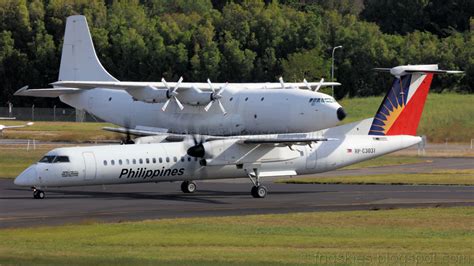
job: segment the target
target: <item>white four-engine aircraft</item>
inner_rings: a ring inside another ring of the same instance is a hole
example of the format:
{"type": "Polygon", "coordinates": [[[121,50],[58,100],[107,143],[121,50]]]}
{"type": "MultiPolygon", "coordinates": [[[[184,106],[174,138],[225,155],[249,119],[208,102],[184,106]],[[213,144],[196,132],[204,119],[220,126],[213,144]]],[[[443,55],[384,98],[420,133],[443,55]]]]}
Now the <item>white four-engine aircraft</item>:
{"type": "Polygon", "coordinates": [[[33,187],[34,198],[45,198],[44,188],[51,187],[78,186],[108,184],[121,184],[145,182],[182,181],[182,192],[190,193],[196,190],[195,180],[249,177],[253,185],[251,192],[253,197],[262,198],[266,196],[267,190],[260,182],[260,177],[275,176],[292,176],[329,171],[409,147],[420,142],[421,138],[415,135],[432,79],[434,73],[453,73],[453,71],[439,70],[437,65],[421,65],[417,66],[402,66],[390,69],[380,69],[389,71],[396,76],[392,86],[386,95],[376,114],[373,118],[312,133],[225,137],[221,136],[204,136],[198,137],[171,135],[157,143],[153,136],[138,138],[140,144],[62,148],[55,149],[49,152],[37,163],[29,167],[15,179],[15,185],[33,187]]]}
{"type": "Polygon", "coordinates": [[[324,86],[341,85],[335,82],[316,82],[286,83],[280,78],[280,83],[211,83],[208,79],[206,83],[183,82],[182,78],[177,82],[167,82],[163,79],[159,82],[120,82],[106,71],[97,58],[85,16],[72,16],[67,18],[58,82],[51,83],[54,88],[36,89],[21,88],[14,94],[21,96],[50,97],[59,97],[61,101],[80,110],[85,111],[108,122],[125,127],[134,131],[178,133],[218,135],[226,135],[309,132],[336,126],[346,115],[343,108],[330,96],[317,91],[324,86]]]}

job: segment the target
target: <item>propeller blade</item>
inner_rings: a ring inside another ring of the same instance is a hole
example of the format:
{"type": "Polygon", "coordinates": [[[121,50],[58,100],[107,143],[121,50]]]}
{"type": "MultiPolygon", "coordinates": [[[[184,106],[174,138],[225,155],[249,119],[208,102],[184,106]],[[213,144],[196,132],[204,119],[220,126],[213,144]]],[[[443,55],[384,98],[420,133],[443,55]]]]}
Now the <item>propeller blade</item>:
{"type": "Polygon", "coordinates": [[[317,92],[321,87],[324,82],[324,78],[322,78],[318,84],[314,91],[317,92]]]}
{"type": "Polygon", "coordinates": [[[174,92],[176,92],[180,85],[183,80],[183,77],[181,76],[176,85],[173,91],[174,92]]]}
{"type": "Polygon", "coordinates": [[[183,106],[176,96],[173,97],[177,104],[181,111],[182,110],[185,108],[183,106]]]}
{"type": "Polygon", "coordinates": [[[214,101],[210,101],[205,107],[204,109],[207,113],[208,111],[212,105],[214,101]]]}
{"type": "Polygon", "coordinates": [[[209,78],[207,80],[208,85],[209,83],[210,89],[211,89],[214,94],[215,92],[215,91],[214,87],[213,87],[211,82],[209,78]]]}
{"type": "Polygon", "coordinates": [[[218,103],[220,108],[224,115],[228,114],[227,113],[225,109],[220,100],[218,100],[218,103]]]}
{"type": "Polygon", "coordinates": [[[227,88],[228,84],[227,82],[224,86],[222,86],[217,94],[219,96],[221,96],[225,89],[227,88]]]}
{"type": "Polygon", "coordinates": [[[308,89],[311,90],[313,89],[311,87],[305,78],[303,81],[308,89]]]}
{"type": "Polygon", "coordinates": [[[167,109],[167,105],[168,106],[171,99],[168,99],[164,104],[162,108],[162,111],[165,111],[167,109]]]}
{"type": "Polygon", "coordinates": [[[163,77],[161,80],[163,84],[164,82],[165,87],[169,90],[170,88],[165,79],[163,77]]]}

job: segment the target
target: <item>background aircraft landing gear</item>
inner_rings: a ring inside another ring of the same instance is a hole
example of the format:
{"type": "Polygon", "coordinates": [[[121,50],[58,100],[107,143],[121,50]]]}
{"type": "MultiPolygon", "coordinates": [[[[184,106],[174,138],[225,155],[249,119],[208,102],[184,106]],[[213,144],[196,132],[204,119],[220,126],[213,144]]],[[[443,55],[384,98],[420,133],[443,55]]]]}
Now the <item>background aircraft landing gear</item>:
{"type": "Polygon", "coordinates": [[[259,178],[260,180],[258,169],[254,167],[253,172],[254,172],[253,175],[247,172],[249,178],[253,184],[254,185],[251,190],[251,195],[255,198],[265,198],[267,194],[267,188],[264,186],[260,185],[260,183],[259,178]],[[255,178],[253,177],[254,175],[255,177],[255,178]]]}
{"type": "Polygon", "coordinates": [[[44,199],[45,195],[45,192],[41,190],[35,189],[33,189],[33,197],[36,199],[44,199]]]}
{"type": "Polygon", "coordinates": [[[191,181],[183,181],[181,185],[181,188],[182,192],[187,193],[193,193],[195,192],[197,187],[195,182],[191,181]]]}

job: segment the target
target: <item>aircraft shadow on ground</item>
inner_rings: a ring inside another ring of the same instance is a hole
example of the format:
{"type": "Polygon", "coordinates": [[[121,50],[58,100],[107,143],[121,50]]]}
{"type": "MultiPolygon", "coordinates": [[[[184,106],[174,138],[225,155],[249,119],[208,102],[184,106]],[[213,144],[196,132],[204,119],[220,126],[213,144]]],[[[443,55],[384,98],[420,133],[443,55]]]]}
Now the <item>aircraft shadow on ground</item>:
{"type": "MultiPolygon", "coordinates": [[[[52,189],[54,190],[47,190],[47,194],[46,199],[84,199],[88,198],[105,199],[138,199],[159,200],[174,201],[189,202],[211,204],[231,204],[231,203],[218,200],[215,198],[227,198],[233,196],[243,196],[252,199],[249,192],[224,191],[210,190],[200,190],[193,194],[174,193],[162,194],[151,192],[140,193],[138,192],[122,192],[100,191],[65,190],[52,189]]],[[[308,194],[320,193],[337,192],[335,191],[271,191],[268,195],[285,195],[308,194]]],[[[0,199],[16,199],[14,200],[23,199],[32,199],[32,195],[31,197],[0,197],[0,199]]],[[[25,189],[20,189],[12,188],[13,191],[25,191],[25,189]]]]}

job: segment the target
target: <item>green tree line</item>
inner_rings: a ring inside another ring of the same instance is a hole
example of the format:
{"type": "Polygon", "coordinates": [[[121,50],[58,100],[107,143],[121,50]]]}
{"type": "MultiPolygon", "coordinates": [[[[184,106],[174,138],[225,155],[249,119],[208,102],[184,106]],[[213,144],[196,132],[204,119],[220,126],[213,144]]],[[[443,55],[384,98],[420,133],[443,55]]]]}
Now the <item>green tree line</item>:
{"type": "Polygon", "coordinates": [[[81,14],[87,16],[97,54],[105,68],[119,80],[138,81],[177,80],[180,75],[187,81],[204,81],[208,78],[216,82],[274,82],[282,75],[286,81],[330,79],[332,46],[343,45],[336,53],[335,77],[344,85],[336,89],[337,98],[383,94],[390,84],[390,76],[372,72],[373,67],[389,67],[403,64],[440,63],[440,67],[467,71],[464,76],[435,79],[433,90],[472,93],[474,86],[474,35],[471,30],[473,22],[471,1],[430,1],[426,0],[398,1],[344,0],[312,1],[278,1],[144,0],[0,0],[0,105],[10,101],[18,106],[31,104],[44,105],[52,103],[46,99],[30,99],[11,96],[13,92],[25,85],[32,87],[47,87],[49,83],[57,81],[66,16],[81,14]],[[443,17],[443,5],[448,9],[454,6],[463,10],[454,20],[436,19],[443,17]]]}

